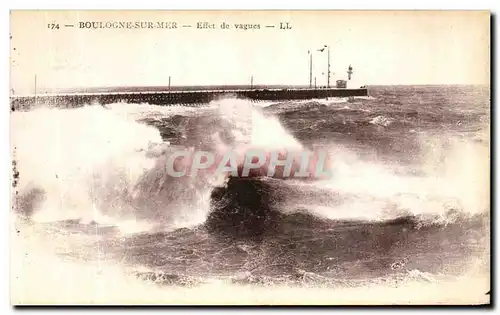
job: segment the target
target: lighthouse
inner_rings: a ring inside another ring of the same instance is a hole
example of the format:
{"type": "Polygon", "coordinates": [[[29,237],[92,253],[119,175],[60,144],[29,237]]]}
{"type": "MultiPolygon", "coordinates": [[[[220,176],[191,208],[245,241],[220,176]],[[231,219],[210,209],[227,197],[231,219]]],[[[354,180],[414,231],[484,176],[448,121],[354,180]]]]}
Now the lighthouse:
{"type": "Polygon", "coordinates": [[[351,76],[353,73],[353,69],[351,65],[349,65],[347,73],[348,73],[348,80],[351,80],[351,76]]]}

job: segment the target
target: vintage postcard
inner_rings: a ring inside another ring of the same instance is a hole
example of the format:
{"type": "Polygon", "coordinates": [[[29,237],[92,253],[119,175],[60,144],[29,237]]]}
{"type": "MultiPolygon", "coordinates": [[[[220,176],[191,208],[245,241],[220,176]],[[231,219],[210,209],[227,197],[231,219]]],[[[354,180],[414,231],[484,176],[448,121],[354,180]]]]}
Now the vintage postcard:
{"type": "Polygon", "coordinates": [[[10,253],[10,298],[13,305],[111,304],[116,305],[458,305],[488,305],[490,296],[490,11],[48,11],[10,11],[10,105],[12,173],[10,253]]]}

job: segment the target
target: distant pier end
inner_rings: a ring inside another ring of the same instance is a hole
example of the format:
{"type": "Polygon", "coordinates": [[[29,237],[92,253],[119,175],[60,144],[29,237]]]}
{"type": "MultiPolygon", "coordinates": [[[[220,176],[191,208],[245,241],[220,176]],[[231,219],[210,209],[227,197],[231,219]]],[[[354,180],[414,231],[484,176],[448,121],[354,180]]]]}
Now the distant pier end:
{"type": "Polygon", "coordinates": [[[352,89],[344,88],[302,89],[262,89],[240,90],[216,90],[182,91],[140,92],[93,93],[44,94],[23,96],[10,96],[11,110],[27,110],[39,104],[44,105],[50,104],[59,107],[76,107],[84,105],[97,103],[102,105],[122,102],[127,103],[146,103],[154,105],[168,105],[181,104],[194,106],[229,96],[251,99],[257,101],[261,100],[264,101],[293,100],[336,97],[368,96],[368,92],[366,87],[352,89]]]}

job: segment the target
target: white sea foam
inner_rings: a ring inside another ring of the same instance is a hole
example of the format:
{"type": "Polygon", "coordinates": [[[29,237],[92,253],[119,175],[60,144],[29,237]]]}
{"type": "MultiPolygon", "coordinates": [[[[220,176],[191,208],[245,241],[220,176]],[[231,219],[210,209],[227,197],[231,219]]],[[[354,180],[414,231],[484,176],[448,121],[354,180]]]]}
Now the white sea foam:
{"type": "Polygon", "coordinates": [[[331,205],[323,204],[316,206],[309,204],[310,211],[334,219],[352,219],[383,220],[409,214],[441,217],[443,221],[455,219],[453,214],[450,218],[450,213],[462,215],[471,215],[488,212],[490,208],[489,199],[489,147],[466,138],[432,135],[421,136],[422,159],[417,173],[400,174],[400,166],[388,165],[377,160],[361,159],[356,153],[344,147],[337,146],[331,150],[331,156],[333,175],[331,180],[308,183],[296,183],[299,187],[303,185],[316,187],[325,194],[331,193],[331,205]]]}
{"type": "Polygon", "coordinates": [[[372,124],[386,127],[390,125],[390,124],[394,122],[394,119],[392,118],[380,115],[375,117],[369,122],[372,124]]]}
{"type": "MultiPolygon", "coordinates": [[[[202,223],[208,210],[210,189],[206,188],[188,196],[184,195],[194,183],[186,182],[186,189],[174,190],[178,185],[165,183],[165,158],[162,153],[169,143],[163,143],[158,130],[137,122],[136,119],[159,115],[163,117],[193,110],[192,109],[163,107],[144,104],[111,104],[107,109],[99,105],[73,109],[39,109],[28,112],[13,112],[12,117],[12,146],[20,177],[17,189],[24,206],[34,208],[33,220],[46,221],[76,218],[110,224],[121,222],[124,231],[133,231],[151,228],[151,221],[158,223],[158,216],[168,218],[159,222],[183,225],[202,223]],[[199,198],[195,203],[184,203],[183,199],[190,199],[199,198]],[[165,211],[172,203],[179,206],[174,210],[165,211]],[[165,198],[163,187],[168,187],[169,198],[165,198]]],[[[422,135],[421,144],[424,153],[421,165],[421,173],[417,175],[403,175],[395,173],[393,166],[360,158],[356,153],[334,143],[330,147],[333,172],[333,180],[299,185],[312,185],[335,196],[331,207],[323,203],[315,206],[314,200],[308,201],[310,209],[332,218],[360,218],[378,220],[399,216],[403,213],[422,214],[444,214],[452,210],[472,214],[488,210],[489,152],[484,144],[458,137],[422,135]],[[338,202],[338,198],[344,198],[346,202],[338,202]]],[[[216,108],[219,116],[229,122],[228,126],[235,141],[233,148],[218,139],[217,133],[213,135],[215,150],[226,152],[230,149],[243,153],[250,147],[269,150],[281,149],[302,150],[302,145],[273,117],[266,116],[248,100],[225,99],[210,103],[210,108],[216,108]]],[[[297,203],[291,195],[292,202],[297,203]]]]}
{"type": "Polygon", "coordinates": [[[76,109],[55,109],[43,108],[27,112],[13,112],[11,122],[13,127],[12,138],[13,155],[20,178],[16,188],[18,192],[16,203],[21,212],[33,212],[31,218],[36,221],[49,221],[69,219],[80,219],[86,222],[94,221],[106,224],[121,224],[125,231],[148,228],[149,224],[142,219],[153,219],[146,212],[156,213],[161,210],[163,195],[153,193],[154,181],[161,180],[161,166],[156,158],[147,154],[149,149],[163,143],[157,128],[135,122],[136,116],[123,115],[123,113],[141,113],[144,109],[144,105],[127,105],[123,108],[116,104],[107,109],[100,106],[89,106],[76,109]],[[141,199],[149,199],[152,205],[159,205],[156,209],[141,209],[141,199]],[[145,176],[151,178],[151,183],[145,183],[145,176]]]}
{"type": "MultiPolygon", "coordinates": [[[[118,225],[125,231],[131,232],[152,228],[156,223],[177,226],[198,224],[204,221],[208,208],[210,185],[200,187],[197,178],[168,183],[165,152],[170,145],[163,142],[157,129],[136,121],[146,118],[155,117],[165,118],[176,114],[188,114],[194,110],[177,107],[164,107],[145,104],[112,104],[104,106],[96,105],[73,109],[42,108],[26,112],[13,112],[11,119],[12,127],[12,145],[13,155],[20,178],[16,188],[18,192],[16,199],[17,210],[30,215],[34,221],[53,221],[69,219],[80,219],[84,222],[95,222],[118,225]]],[[[210,102],[208,107],[216,110],[217,114],[228,123],[231,135],[235,140],[234,147],[229,147],[218,139],[218,134],[223,128],[214,128],[214,151],[240,150],[241,156],[249,147],[262,150],[287,149],[297,150],[302,148],[301,144],[288,133],[275,118],[264,116],[250,101],[233,99],[210,102]]]]}
{"type": "MultiPolygon", "coordinates": [[[[124,233],[153,229],[158,217],[168,216],[172,228],[202,223],[208,210],[209,189],[198,191],[189,207],[180,203],[172,213],[165,214],[168,203],[182,198],[192,183],[186,182],[186,190],[176,190],[165,182],[162,151],[168,144],[163,143],[158,130],[135,121],[152,116],[163,117],[192,110],[136,104],[114,104],[105,108],[99,105],[75,109],[40,109],[29,112],[12,112],[12,148],[20,178],[17,186],[19,207],[32,207],[34,221],[59,220],[73,218],[119,226],[124,233]],[[171,199],[164,200],[166,192],[171,199]]],[[[392,304],[439,303],[479,303],[488,301],[489,284],[486,277],[466,276],[437,284],[432,280],[437,276],[410,269],[405,284],[382,281],[351,288],[292,287],[288,286],[251,288],[215,279],[195,288],[163,287],[127,275],[125,266],[100,260],[88,263],[79,263],[53,256],[60,246],[71,246],[72,238],[63,233],[44,238],[48,231],[38,232],[24,225],[19,233],[12,232],[11,281],[12,303],[107,303],[195,304],[226,303],[288,304],[299,303],[351,304],[386,303],[392,304]]],[[[411,176],[397,175],[393,166],[361,159],[357,154],[336,144],[331,145],[334,174],[333,180],[298,185],[312,186],[332,196],[332,204],[317,204],[315,198],[297,201],[290,197],[295,206],[302,204],[312,212],[332,218],[360,218],[378,220],[395,217],[403,213],[426,214],[444,214],[452,208],[468,214],[489,210],[489,149],[482,144],[458,138],[423,136],[421,143],[424,153],[421,174],[411,176]]],[[[302,148],[301,144],[274,118],[265,116],[247,100],[222,100],[210,104],[211,109],[217,108],[219,115],[230,122],[230,130],[238,145],[266,148],[302,148]]],[[[228,145],[217,141],[219,148],[228,145]]]]}

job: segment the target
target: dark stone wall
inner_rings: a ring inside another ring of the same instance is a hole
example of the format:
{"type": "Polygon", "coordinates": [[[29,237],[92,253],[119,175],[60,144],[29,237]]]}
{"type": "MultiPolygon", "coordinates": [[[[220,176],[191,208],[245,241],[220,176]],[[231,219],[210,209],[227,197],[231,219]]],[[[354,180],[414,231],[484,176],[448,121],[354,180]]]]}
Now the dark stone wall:
{"type": "Polygon", "coordinates": [[[367,96],[368,92],[366,88],[358,89],[312,89],[252,90],[228,91],[193,91],[185,92],[181,91],[163,92],[122,93],[118,94],[78,94],[52,95],[28,96],[10,97],[11,110],[27,110],[38,104],[49,104],[58,107],[77,107],[87,104],[98,103],[102,105],[120,102],[133,103],[145,103],[157,105],[163,105],[182,104],[195,106],[198,104],[207,103],[213,100],[229,95],[255,100],[281,100],[304,99],[335,97],[367,96]]]}

